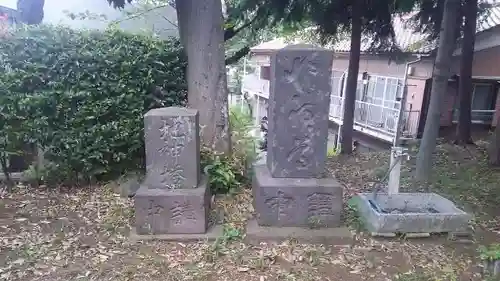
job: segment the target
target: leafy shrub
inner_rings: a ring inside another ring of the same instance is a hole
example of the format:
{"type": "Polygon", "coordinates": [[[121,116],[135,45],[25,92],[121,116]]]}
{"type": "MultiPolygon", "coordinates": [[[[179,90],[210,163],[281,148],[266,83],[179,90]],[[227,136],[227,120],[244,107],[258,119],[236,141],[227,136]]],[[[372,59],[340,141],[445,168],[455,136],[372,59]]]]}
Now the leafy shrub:
{"type": "Polygon", "coordinates": [[[232,151],[231,155],[219,155],[215,153],[208,148],[202,148],[201,163],[203,169],[210,177],[210,185],[213,193],[226,193],[231,192],[243,184],[248,183],[250,176],[250,170],[251,164],[257,158],[256,145],[256,138],[251,135],[251,131],[255,128],[253,124],[253,120],[248,112],[238,107],[232,107],[230,110],[230,125],[232,137],[232,151]]]}
{"type": "Polygon", "coordinates": [[[256,159],[258,155],[256,148],[258,139],[252,135],[252,130],[256,129],[254,124],[254,120],[246,108],[242,108],[238,106],[230,107],[230,114],[229,119],[231,131],[232,149],[232,161],[235,173],[238,180],[242,181],[248,178],[251,171],[251,165],[256,159]]]}
{"type": "Polygon", "coordinates": [[[186,101],[186,88],[185,71],[187,63],[180,44],[175,38],[164,41],[146,36],[129,34],[116,30],[98,31],[78,31],[67,28],[50,26],[40,26],[16,30],[0,40],[0,124],[0,150],[16,154],[23,143],[38,143],[46,152],[45,157],[64,180],[71,180],[116,173],[141,166],[144,152],[143,127],[143,114],[149,109],[163,106],[184,105],[186,101]]]}
{"type": "Polygon", "coordinates": [[[500,244],[496,243],[488,246],[487,247],[482,245],[478,248],[478,250],[480,254],[480,258],[485,261],[493,261],[500,260],[500,244]]]}

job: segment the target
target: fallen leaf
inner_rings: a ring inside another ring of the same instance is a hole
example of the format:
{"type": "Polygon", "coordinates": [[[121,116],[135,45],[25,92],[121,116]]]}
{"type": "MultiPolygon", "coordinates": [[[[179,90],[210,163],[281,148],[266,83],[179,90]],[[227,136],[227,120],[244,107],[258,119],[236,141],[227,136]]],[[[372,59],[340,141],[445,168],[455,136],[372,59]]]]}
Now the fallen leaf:
{"type": "Polygon", "coordinates": [[[250,269],[251,268],[245,267],[238,267],[237,271],[240,272],[248,272],[250,269]]]}

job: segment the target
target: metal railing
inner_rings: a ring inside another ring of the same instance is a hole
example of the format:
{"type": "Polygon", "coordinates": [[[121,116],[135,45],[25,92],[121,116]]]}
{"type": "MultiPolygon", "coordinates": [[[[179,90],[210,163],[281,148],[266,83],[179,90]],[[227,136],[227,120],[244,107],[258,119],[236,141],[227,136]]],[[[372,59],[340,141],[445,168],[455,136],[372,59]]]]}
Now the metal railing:
{"type": "MultiPolygon", "coordinates": [[[[401,102],[396,100],[397,92],[402,90],[402,86],[394,84],[397,78],[372,76],[371,80],[367,82],[367,88],[370,92],[366,95],[359,94],[355,103],[354,121],[357,126],[375,131],[378,135],[383,134],[390,138],[395,136],[401,102]],[[384,87],[376,88],[381,85],[378,80],[384,81],[384,87]],[[380,91],[384,92],[384,97],[379,97],[380,91]],[[390,88],[391,84],[394,87],[390,88]],[[360,100],[361,98],[365,101],[360,100]]],[[[338,73],[331,78],[333,83],[332,88],[331,101],[329,109],[329,115],[331,120],[341,124],[343,116],[343,98],[340,94],[346,89],[341,89],[341,81],[346,78],[338,73]]],[[[242,91],[251,91],[267,101],[269,97],[269,81],[260,79],[256,74],[248,74],[243,77],[242,91]]],[[[417,136],[420,111],[405,111],[403,125],[403,137],[408,138],[414,138],[417,136]]],[[[364,89],[363,81],[359,79],[358,84],[360,89],[364,89]]]]}
{"type": "Polygon", "coordinates": [[[248,74],[243,77],[242,84],[242,92],[249,91],[258,94],[258,95],[267,99],[269,98],[269,85],[270,85],[268,80],[260,79],[260,77],[255,74],[248,74]]]}
{"type": "Polygon", "coordinates": [[[366,102],[360,101],[355,101],[354,120],[357,125],[385,132],[391,135],[395,134],[396,130],[399,111],[399,109],[395,108],[391,108],[366,102]]]}

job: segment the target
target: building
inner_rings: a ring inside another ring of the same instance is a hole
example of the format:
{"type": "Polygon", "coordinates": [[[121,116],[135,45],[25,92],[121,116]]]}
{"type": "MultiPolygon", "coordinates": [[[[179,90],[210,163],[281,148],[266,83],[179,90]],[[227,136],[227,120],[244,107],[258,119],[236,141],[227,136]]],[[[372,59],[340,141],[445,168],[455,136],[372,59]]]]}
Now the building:
{"type": "MultiPolygon", "coordinates": [[[[430,94],[435,45],[424,40],[425,36],[414,32],[405,26],[405,18],[395,18],[394,23],[397,44],[406,53],[404,57],[396,60],[387,53],[380,52],[376,54],[368,52],[371,41],[364,37],[362,47],[355,112],[355,130],[387,142],[393,142],[400,111],[402,98],[405,84],[408,92],[403,112],[403,138],[417,138],[423,131],[430,94]]],[[[474,88],[472,96],[472,123],[495,126],[500,113],[500,98],[498,94],[500,78],[500,39],[500,7],[493,7],[487,18],[480,21],[477,29],[473,69],[474,88]]],[[[251,58],[246,63],[246,74],[243,80],[242,92],[253,97],[257,119],[266,113],[266,102],[269,96],[270,64],[269,60],[272,53],[286,46],[287,42],[282,39],[276,39],[251,48],[251,58]]],[[[347,74],[350,43],[348,39],[337,43],[332,47],[334,54],[330,119],[337,124],[341,124],[342,114],[344,82],[347,74]]],[[[457,105],[460,59],[460,47],[454,53],[452,72],[442,110],[441,123],[442,128],[451,127],[457,120],[457,105]]]]}
{"type": "Polygon", "coordinates": [[[0,5],[0,21],[2,24],[6,24],[5,23],[10,26],[11,26],[18,22],[17,21],[18,16],[17,15],[17,11],[14,9],[0,5]]]}

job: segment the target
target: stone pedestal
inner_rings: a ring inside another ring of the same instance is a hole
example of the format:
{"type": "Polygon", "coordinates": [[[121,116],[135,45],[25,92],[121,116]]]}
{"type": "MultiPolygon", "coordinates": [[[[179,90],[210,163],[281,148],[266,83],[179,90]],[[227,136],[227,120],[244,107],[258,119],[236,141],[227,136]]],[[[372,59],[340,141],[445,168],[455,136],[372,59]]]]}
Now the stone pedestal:
{"type": "Polygon", "coordinates": [[[206,177],[203,177],[198,187],[189,189],[174,189],[170,190],[162,189],[152,189],[144,185],[137,191],[134,204],[136,212],[136,230],[138,235],[159,234],[200,234],[205,233],[208,227],[208,217],[210,209],[210,204],[211,196],[206,177]]]}
{"type": "Polygon", "coordinates": [[[340,227],[343,205],[342,198],[343,190],[341,185],[334,179],[327,176],[326,169],[329,109],[331,89],[331,74],[333,55],[332,51],[307,45],[293,45],[285,48],[275,53],[271,60],[271,76],[268,115],[268,144],[266,165],[254,166],[253,188],[255,209],[257,214],[256,220],[249,223],[247,227],[247,237],[251,240],[267,240],[273,237],[277,240],[293,238],[309,242],[333,240],[350,241],[350,232],[344,228],[339,231],[320,229],[325,228],[340,227]]]}
{"type": "Polygon", "coordinates": [[[324,227],[334,227],[339,226],[341,222],[342,204],[342,187],[338,181],[332,178],[273,178],[266,166],[257,166],[254,168],[253,189],[253,193],[258,224],[262,226],[303,227],[313,228],[324,227]]]}
{"type": "Polygon", "coordinates": [[[171,107],[150,110],[144,117],[145,129],[146,163],[146,178],[135,195],[136,225],[136,235],[193,234],[201,234],[207,232],[211,196],[207,176],[200,176],[200,143],[198,114],[197,110],[177,107],[171,107]]]}

